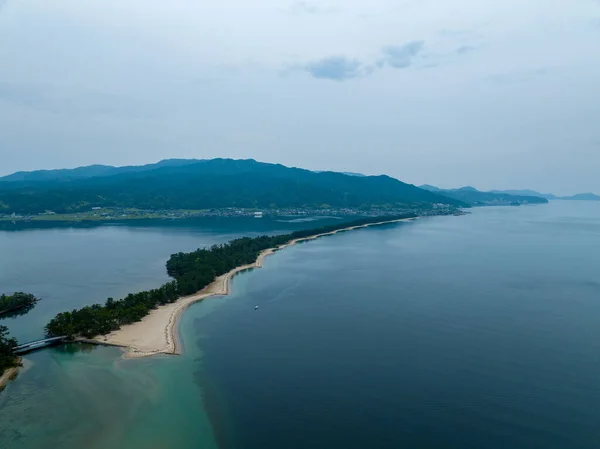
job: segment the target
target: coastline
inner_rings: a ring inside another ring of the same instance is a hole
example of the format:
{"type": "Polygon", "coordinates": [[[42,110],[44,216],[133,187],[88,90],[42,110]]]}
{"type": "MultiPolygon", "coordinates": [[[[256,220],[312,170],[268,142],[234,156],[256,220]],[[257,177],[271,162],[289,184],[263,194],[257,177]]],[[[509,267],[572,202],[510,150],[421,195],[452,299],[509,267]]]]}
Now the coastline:
{"type": "Polygon", "coordinates": [[[130,358],[146,357],[161,354],[180,354],[181,343],[178,336],[178,321],[182,314],[190,305],[212,296],[227,296],[230,291],[230,281],[236,274],[255,268],[262,268],[264,258],[278,251],[302,242],[361,228],[399,222],[412,221],[417,218],[405,218],[353,226],[329,232],[292,240],[285,244],[261,251],[254,263],[237,267],[218,277],[209,285],[202,290],[192,295],[179,298],[176,302],[159,307],[151,312],[140,321],[123,327],[104,336],[100,336],[93,339],[97,344],[101,344],[124,347],[125,351],[124,358],[130,358]]]}
{"type": "Polygon", "coordinates": [[[0,392],[7,386],[9,382],[13,380],[17,377],[20,366],[15,366],[5,370],[0,377],[0,392]]]}

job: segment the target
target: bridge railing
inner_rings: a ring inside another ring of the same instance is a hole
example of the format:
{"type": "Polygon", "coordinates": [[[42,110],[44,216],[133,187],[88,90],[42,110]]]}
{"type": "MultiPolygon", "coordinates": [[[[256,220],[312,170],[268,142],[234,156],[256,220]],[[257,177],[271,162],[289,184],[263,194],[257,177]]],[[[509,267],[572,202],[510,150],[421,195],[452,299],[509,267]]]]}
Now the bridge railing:
{"type": "Polygon", "coordinates": [[[60,337],[55,337],[43,339],[41,340],[33,341],[19,345],[15,348],[15,351],[18,351],[33,347],[45,345],[58,341],[62,341],[62,340],[66,339],[67,336],[58,336],[60,337]]]}

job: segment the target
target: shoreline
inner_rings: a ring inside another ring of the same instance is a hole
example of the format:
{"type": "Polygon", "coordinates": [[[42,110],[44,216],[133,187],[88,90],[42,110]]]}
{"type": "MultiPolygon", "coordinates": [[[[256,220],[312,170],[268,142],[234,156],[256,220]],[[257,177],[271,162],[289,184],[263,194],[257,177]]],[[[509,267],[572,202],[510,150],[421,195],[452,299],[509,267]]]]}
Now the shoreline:
{"type": "Polygon", "coordinates": [[[261,268],[266,257],[286,248],[302,242],[357,229],[393,223],[412,221],[419,217],[390,220],[353,226],[329,232],[292,240],[285,244],[261,251],[254,263],[237,267],[218,277],[210,284],[200,291],[192,295],[179,298],[176,302],[159,307],[153,310],[139,322],[126,325],[120,329],[103,336],[96,337],[88,342],[121,347],[125,349],[124,358],[130,358],[147,357],[160,354],[175,355],[180,354],[182,344],[179,340],[178,327],[179,320],[184,311],[191,305],[212,296],[225,296],[229,294],[231,279],[237,274],[255,268],[261,268]]]}
{"type": "MultiPolygon", "coordinates": [[[[13,380],[18,376],[19,368],[21,368],[22,367],[18,365],[13,367],[12,367],[5,370],[0,377],[0,392],[13,380]]],[[[19,363],[21,363],[21,359],[19,357],[19,363]]]]}

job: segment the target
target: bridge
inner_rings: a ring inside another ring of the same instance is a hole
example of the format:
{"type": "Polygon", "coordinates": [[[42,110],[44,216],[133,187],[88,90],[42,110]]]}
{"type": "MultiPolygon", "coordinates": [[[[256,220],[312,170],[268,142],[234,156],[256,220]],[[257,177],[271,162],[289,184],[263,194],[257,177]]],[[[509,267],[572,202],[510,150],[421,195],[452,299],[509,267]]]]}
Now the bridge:
{"type": "Polygon", "coordinates": [[[62,343],[68,336],[58,336],[60,337],[55,337],[34,341],[20,345],[16,347],[14,352],[19,355],[24,354],[41,349],[62,343]]]}

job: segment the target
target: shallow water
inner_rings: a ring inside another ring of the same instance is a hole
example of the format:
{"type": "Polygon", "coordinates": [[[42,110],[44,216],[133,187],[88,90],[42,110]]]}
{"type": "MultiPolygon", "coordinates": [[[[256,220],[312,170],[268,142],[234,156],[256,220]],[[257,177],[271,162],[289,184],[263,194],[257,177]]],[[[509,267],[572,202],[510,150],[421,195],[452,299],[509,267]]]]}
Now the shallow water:
{"type": "Polygon", "coordinates": [[[597,448],[600,394],[600,203],[553,202],[548,206],[476,209],[470,216],[433,218],[344,233],[297,245],[266,259],[264,268],[235,277],[231,296],[211,299],[195,305],[184,314],[181,327],[184,356],[122,361],[116,349],[104,348],[70,354],[58,348],[31,355],[32,368],[0,394],[0,442],[9,449],[46,447],[115,449],[216,447],[238,449],[406,447],[425,448],[597,448]]]}
{"type": "MultiPolygon", "coordinates": [[[[71,345],[42,351],[25,356],[27,369],[0,394],[0,448],[137,448],[157,448],[186,447],[189,441],[201,442],[203,447],[215,447],[200,388],[193,377],[195,354],[192,350],[184,357],[158,357],[140,360],[123,360],[119,349],[71,345]]],[[[155,287],[168,280],[165,263],[171,253],[225,242],[240,236],[279,233],[336,223],[337,219],[313,217],[305,220],[206,219],[180,222],[155,221],[124,225],[39,227],[38,223],[5,228],[0,234],[0,289],[8,292],[23,290],[44,298],[26,316],[0,320],[22,342],[42,337],[44,324],[58,312],[105,300],[109,296],[119,297],[131,292],[155,287]]],[[[187,316],[183,317],[182,330],[186,325],[187,316]]]]}

